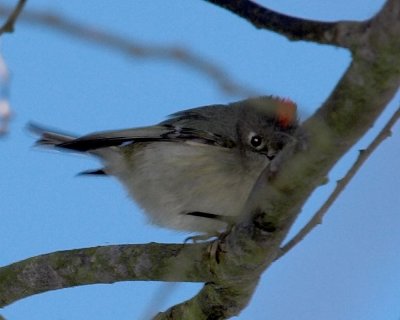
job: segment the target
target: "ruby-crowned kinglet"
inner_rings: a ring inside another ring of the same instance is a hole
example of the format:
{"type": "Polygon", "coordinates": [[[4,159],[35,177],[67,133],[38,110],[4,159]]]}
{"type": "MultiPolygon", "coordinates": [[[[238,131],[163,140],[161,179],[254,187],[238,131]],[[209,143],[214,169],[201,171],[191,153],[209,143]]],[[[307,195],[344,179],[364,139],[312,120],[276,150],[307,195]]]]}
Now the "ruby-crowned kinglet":
{"type": "Polygon", "coordinates": [[[98,156],[104,164],[104,169],[84,172],[86,174],[104,174],[114,176],[124,184],[130,195],[147,213],[151,222],[160,226],[181,230],[211,233],[223,230],[230,224],[239,219],[244,205],[252,188],[260,174],[284,146],[293,139],[298,123],[295,104],[288,100],[271,97],[261,97],[241,101],[226,105],[212,105],[182,111],[171,115],[169,119],[157,125],[130,129],[94,133],[77,138],[59,133],[46,131],[36,126],[32,126],[33,131],[42,135],[36,144],[76,151],[98,156]]]}

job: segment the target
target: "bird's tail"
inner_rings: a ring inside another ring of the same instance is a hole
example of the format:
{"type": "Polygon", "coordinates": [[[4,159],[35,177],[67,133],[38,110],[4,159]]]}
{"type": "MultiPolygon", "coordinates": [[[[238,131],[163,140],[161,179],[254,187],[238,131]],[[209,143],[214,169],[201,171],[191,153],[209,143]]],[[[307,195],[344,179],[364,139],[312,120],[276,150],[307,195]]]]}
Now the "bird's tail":
{"type": "Polygon", "coordinates": [[[45,128],[39,125],[32,123],[31,122],[28,126],[28,130],[39,136],[39,137],[35,144],[39,146],[50,147],[58,147],[64,143],[71,141],[77,138],[72,135],[70,135],[58,132],[53,131],[45,128]]]}
{"type": "MultiPolygon", "coordinates": [[[[36,124],[30,123],[28,126],[28,130],[40,137],[36,140],[35,145],[42,147],[55,148],[59,148],[63,150],[70,151],[81,152],[85,152],[87,151],[73,150],[68,148],[64,148],[63,145],[67,143],[76,139],[76,137],[72,135],[67,134],[53,131],[36,124]]],[[[108,175],[102,167],[101,169],[89,170],[79,173],[79,175],[108,175]]],[[[96,151],[92,151],[88,153],[101,157],[103,153],[96,151]]]]}

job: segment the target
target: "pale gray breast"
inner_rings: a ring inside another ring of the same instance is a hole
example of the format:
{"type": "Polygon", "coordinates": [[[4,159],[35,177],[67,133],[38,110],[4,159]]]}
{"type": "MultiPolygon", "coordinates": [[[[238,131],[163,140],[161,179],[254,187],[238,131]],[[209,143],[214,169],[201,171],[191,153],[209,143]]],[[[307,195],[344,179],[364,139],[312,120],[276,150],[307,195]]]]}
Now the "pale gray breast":
{"type": "Polygon", "coordinates": [[[136,151],[133,156],[124,160],[124,164],[110,163],[110,168],[124,165],[127,170],[112,170],[127,188],[130,194],[141,207],[149,214],[152,221],[157,224],[178,229],[200,231],[200,229],[206,231],[213,228],[213,221],[208,221],[204,218],[190,217],[184,215],[190,212],[202,212],[225,216],[238,216],[258,176],[268,162],[266,157],[256,154],[243,161],[237,149],[230,149],[190,142],[181,143],[171,142],[154,142],[136,151]]]}

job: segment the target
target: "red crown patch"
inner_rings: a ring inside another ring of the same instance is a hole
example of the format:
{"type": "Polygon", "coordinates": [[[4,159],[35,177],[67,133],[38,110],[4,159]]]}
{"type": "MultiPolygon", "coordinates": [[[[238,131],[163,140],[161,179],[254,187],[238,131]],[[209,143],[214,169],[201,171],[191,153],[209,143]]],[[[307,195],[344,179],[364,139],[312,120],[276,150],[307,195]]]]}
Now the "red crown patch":
{"type": "Polygon", "coordinates": [[[281,127],[285,128],[291,125],[296,121],[297,115],[297,107],[295,103],[291,100],[287,98],[277,98],[278,106],[276,112],[278,121],[281,127]]]}

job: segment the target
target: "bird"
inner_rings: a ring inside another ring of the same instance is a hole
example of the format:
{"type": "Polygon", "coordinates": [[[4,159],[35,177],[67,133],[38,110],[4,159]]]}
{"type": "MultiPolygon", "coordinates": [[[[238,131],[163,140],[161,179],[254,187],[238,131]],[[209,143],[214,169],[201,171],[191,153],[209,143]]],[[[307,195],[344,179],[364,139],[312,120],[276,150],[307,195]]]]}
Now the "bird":
{"type": "Polygon", "coordinates": [[[243,214],[243,208],[258,177],[289,142],[295,140],[295,133],[299,126],[296,104],[290,100],[271,96],[262,96],[225,104],[209,105],[185,110],[172,114],[165,120],[155,125],[118,130],[97,132],[77,137],[59,132],[48,130],[36,124],[31,124],[29,129],[39,136],[35,145],[86,154],[98,157],[104,166],[100,169],[84,171],[83,175],[104,175],[116,177],[125,187],[129,195],[142,209],[149,219],[150,223],[163,227],[180,231],[210,234],[222,232],[239,221],[243,214]]]}

